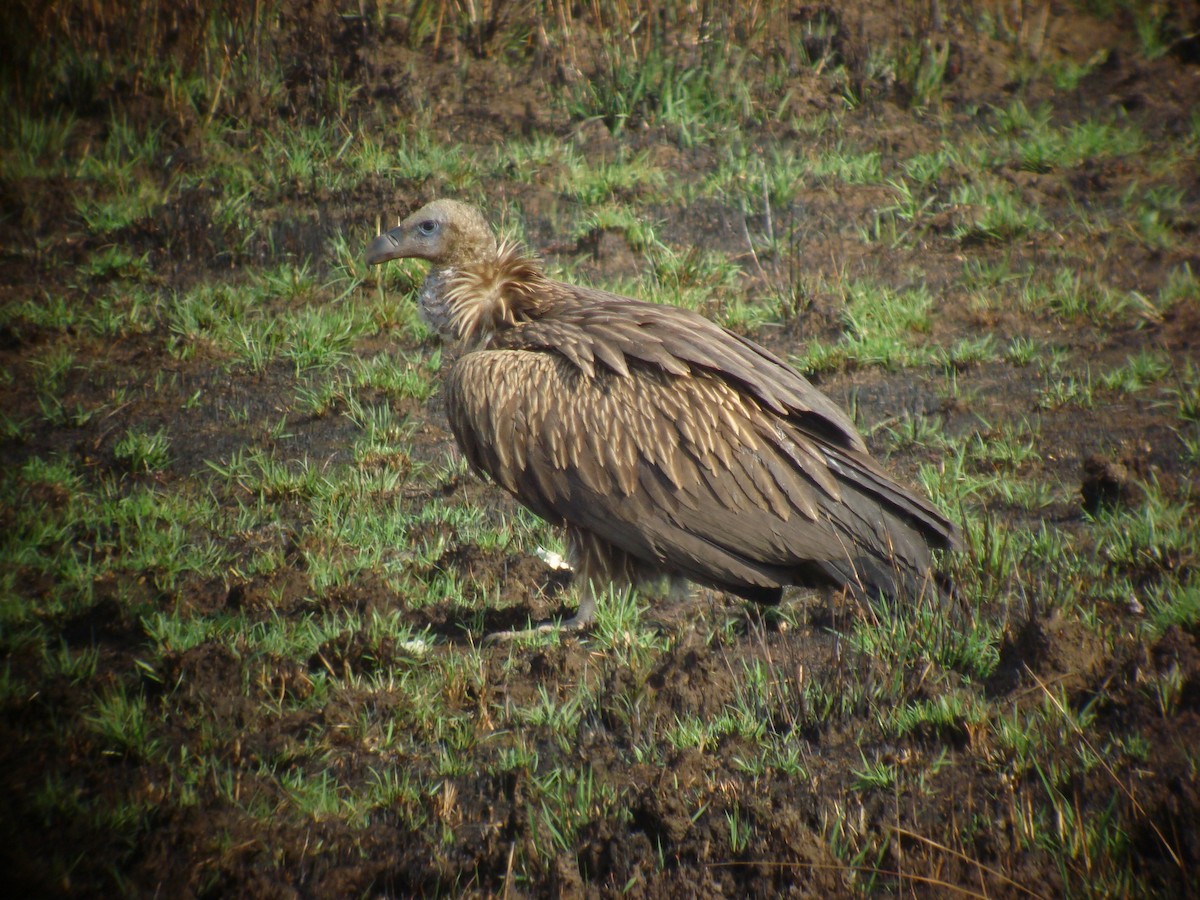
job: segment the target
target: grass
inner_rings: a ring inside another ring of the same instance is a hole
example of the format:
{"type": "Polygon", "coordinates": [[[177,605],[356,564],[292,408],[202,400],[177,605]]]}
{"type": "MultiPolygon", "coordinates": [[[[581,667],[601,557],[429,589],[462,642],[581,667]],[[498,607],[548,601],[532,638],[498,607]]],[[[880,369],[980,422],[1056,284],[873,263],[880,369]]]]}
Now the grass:
{"type": "Polygon", "coordinates": [[[579,222],[572,233],[576,240],[589,237],[599,232],[610,231],[620,232],[635,252],[644,252],[660,246],[656,233],[656,225],[641,218],[633,207],[628,204],[618,202],[595,209],[579,222]]]}
{"type": "Polygon", "coordinates": [[[565,110],[574,119],[598,118],[617,134],[628,127],[664,125],[673,131],[684,146],[691,146],[722,128],[730,129],[752,105],[751,97],[738,91],[737,58],[725,57],[703,66],[681,65],[675,58],[655,49],[641,59],[624,56],[615,46],[607,51],[607,64],[600,77],[580,83],[565,94],[565,110]]]}
{"type": "Polygon", "coordinates": [[[118,441],[114,448],[114,456],[128,465],[132,471],[149,473],[165,469],[170,459],[170,439],[165,429],[160,428],[153,433],[131,429],[118,441]]]}
{"type": "Polygon", "coordinates": [[[946,8],[957,42],[984,33],[1007,49],[1005,90],[988,90],[933,30],[868,42],[844,13],[762,4],[545,4],[542,31],[528,26],[525,6],[413,3],[405,10],[342,11],[337,28],[310,29],[303,70],[285,44],[292,20],[184,4],[167,54],[161,17],[112,17],[110,41],[96,38],[112,4],[94,4],[57,35],[59,53],[16,47],[36,81],[8,79],[0,149],[11,235],[0,315],[0,710],[14,848],[83,893],[137,893],[169,879],[198,894],[328,881],[354,893],[661,892],[687,884],[722,893],[910,892],[937,877],[947,891],[1154,895],[1178,892],[1193,862],[1161,786],[1196,779],[1189,645],[1200,618],[1195,479],[1200,460],[1200,372],[1183,343],[1196,303],[1194,200],[1187,188],[1200,122],[1100,110],[1094,85],[1133,52],[1170,66],[1173,24],[1165,12],[1117,2],[1098,12],[1129,24],[1129,48],[1073,59],[1039,43],[1035,16],[946,8]],[[418,200],[447,193],[479,201],[557,273],[698,311],[796,361],[840,405],[851,405],[875,456],[963,523],[965,550],[942,560],[955,588],[947,602],[865,604],[795,593],[767,614],[705,591],[676,608],[650,593],[605,590],[589,634],[481,647],[482,634],[556,616],[577,600],[533,554],[562,536],[473,475],[449,444],[440,379],[458,351],[438,345],[413,308],[422,263],[367,269],[363,244],[418,200]],[[1080,461],[1097,452],[1125,460],[1139,489],[1128,502],[1089,515],[1080,508],[1080,461]],[[574,251],[605,231],[624,236],[636,275],[574,251]],[[352,80],[337,50],[348,27],[368,29],[352,80]],[[528,114],[478,104],[548,84],[528,114]]]}
{"type": "Polygon", "coordinates": [[[955,236],[961,241],[978,241],[982,240],[1011,241],[1047,228],[1048,224],[1037,206],[1023,203],[1017,192],[1000,184],[976,181],[961,186],[952,192],[949,202],[975,212],[972,222],[956,227],[955,236]]]}
{"type": "Polygon", "coordinates": [[[653,162],[646,153],[633,155],[625,154],[610,162],[586,163],[579,157],[572,158],[561,175],[559,183],[562,190],[570,197],[586,207],[627,200],[662,187],[665,183],[665,174],[653,162]]]}
{"type": "Polygon", "coordinates": [[[1060,168],[1076,168],[1087,162],[1113,157],[1131,156],[1144,151],[1146,142],[1144,135],[1136,128],[1125,123],[1090,119],[1075,123],[1065,128],[1056,128],[1051,123],[1051,112],[1047,106],[1029,112],[1020,101],[1015,101],[1011,106],[998,112],[996,129],[1009,137],[1010,153],[1021,169],[1033,172],[1047,172],[1060,168]]]}
{"type": "Polygon", "coordinates": [[[796,361],[802,370],[818,372],[836,371],[840,369],[876,366],[891,369],[920,364],[933,359],[920,337],[931,328],[930,311],[934,300],[924,288],[916,287],[901,291],[863,281],[855,281],[843,285],[845,308],[843,317],[845,334],[836,343],[810,342],[805,355],[796,361]]]}

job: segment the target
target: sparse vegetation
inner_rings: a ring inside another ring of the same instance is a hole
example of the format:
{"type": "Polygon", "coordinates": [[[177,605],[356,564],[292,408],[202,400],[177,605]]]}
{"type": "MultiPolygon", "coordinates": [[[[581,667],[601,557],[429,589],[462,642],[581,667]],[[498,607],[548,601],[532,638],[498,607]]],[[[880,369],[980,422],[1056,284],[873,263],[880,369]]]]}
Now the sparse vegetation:
{"type": "Polygon", "coordinates": [[[409,2],[337,9],[271,3],[155,4],[19,1],[3,7],[0,326],[0,823],[9,878],[20,895],[475,896],[530,894],[1169,896],[1194,891],[1200,610],[1200,367],[1196,159],[1200,114],[1162,84],[1183,84],[1196,39],[1180,4],[1094,0],[1046,13],[1039,4],[790,4],[409,2]],[[943,559],[947,599],[856,607],[843,598],[793,592],[773,611],[700,589],[684,600],[609,591],[589,635],[482,646],[482,635],[559,615],[574,603],[563,575],[534,551],[562,552],[556,531],[474,477],[453,447],[439,400],[440,369],[451,361],[413,309],[421,263],[367,269],[362,247],[409,206],[443,193],[480,203],[556,275],[699,310],[801,365],[851,414],[888,467],[963,521],[966,550],[943,559]]]}

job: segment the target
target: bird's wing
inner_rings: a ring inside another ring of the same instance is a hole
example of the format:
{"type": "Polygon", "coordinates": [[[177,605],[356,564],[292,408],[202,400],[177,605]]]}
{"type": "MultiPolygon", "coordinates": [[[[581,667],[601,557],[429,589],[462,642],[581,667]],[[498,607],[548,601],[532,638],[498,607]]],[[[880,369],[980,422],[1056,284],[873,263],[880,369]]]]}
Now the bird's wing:
{"type": "Polygon", "coordinates": [[[906,498],[866,455],[842,446],[830,457],[827,446],[725,381],[700,369],[679,374],[641,361],[642,346],[621,365],[594,366],[590,376],[560,346],[556,352],[506,349],[470,352],[453,364],[447,380],[447,405],[453,431],[470,462],[543,518],[588,530],[627,552],[703,582],[771,587],[794,582],[796,571],[815,560],[852,561],[863,553],[889,559],[896,555],[914,567],[928,562],[925,540],[910,527],[891,536],[873,482],[906,498]]]}
{"type": "Polygon", "coordinates": [[[644,363],[673,375],[703,370],[754,398],[763,408],[787,419],[819,440],[860,452],[867,450],[857,429],[846,414],[787,363],[755,342],[733,333],[690,310],[641,301],[602,291],[546,280],[541,300],[554,313],[496,335],[494,345],[514,348],[552,350],[564,355],[589,376],[602,367],[624,375],[632,364],[644,363]]]}

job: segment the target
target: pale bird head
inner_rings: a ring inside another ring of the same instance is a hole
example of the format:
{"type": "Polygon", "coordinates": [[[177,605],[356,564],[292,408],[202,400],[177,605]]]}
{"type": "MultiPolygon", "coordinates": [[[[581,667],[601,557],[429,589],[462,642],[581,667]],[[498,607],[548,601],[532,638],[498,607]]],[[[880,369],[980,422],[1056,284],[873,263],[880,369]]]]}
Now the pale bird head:
{"type": "Polygon", "coordinates": [[[495,259],[498,247],[493,232],[481,213],[475,207],[450,199],[439,199],[428,204],[410,215],[396,227],[378,236],[366,250],[366,262],[372,265],[399,258],[416,258],[426,260],[438,267],[456,267],[495,259]]]}

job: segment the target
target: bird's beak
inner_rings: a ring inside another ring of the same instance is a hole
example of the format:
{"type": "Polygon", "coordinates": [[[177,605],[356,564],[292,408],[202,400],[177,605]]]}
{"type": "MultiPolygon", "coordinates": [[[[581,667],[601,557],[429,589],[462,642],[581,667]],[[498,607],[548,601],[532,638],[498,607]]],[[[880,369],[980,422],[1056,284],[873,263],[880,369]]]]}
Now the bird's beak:
{"type": "Polygon", "coordinates": [[[366,251],[366,261],[368,265],[375,265],[407,255],[402,247],[403,227],[402,225],[387,232],[380,234],[371,242],[366,251]]]}

